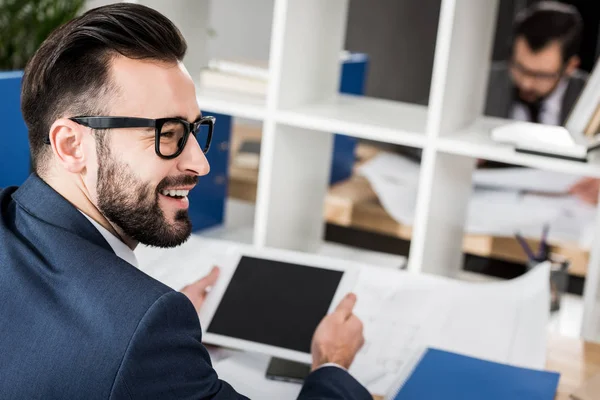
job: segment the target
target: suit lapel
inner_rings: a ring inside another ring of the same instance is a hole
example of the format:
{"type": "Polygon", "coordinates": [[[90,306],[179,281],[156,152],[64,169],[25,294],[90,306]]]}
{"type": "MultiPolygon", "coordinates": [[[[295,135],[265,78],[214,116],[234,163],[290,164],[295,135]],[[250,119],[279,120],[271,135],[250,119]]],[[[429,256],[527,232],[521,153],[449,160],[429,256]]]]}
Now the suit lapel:
{"type": "Polygon", "coordinates": [[[581,84],[571,77],[568,81],[568,85],[566,89],[562,99],[562,103],[560,119],[561,124],[564,125],[581,92],[583,88],[581,84]]]}
{"type": "Polygon", "coordinates": [[[499,94],[500,98],[499,99],[499,106],[502,110],[501,118],[510,118],[510,114],[513,103],[513,87],[508,70],[506,76],[502,83],[503,87],[499,94]]]}
{"type": "Polygon", "coordinates": [[[75,206],[68,201],[35,174],[31,174],[28,178],[17,190],[12,196],[15,202],[22,208],[35,217],[48,223],[55,226],[60,227],[96,244],[112,252],[111,247],[100,233],[75,206]]]}

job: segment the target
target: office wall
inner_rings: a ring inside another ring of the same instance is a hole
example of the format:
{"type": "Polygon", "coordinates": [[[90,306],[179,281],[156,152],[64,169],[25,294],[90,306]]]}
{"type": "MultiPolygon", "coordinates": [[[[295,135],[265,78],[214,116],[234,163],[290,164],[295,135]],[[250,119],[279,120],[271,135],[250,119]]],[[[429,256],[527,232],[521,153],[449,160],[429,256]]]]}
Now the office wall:
{"type": "Polygon", "coordinates": [[[494,40],[492,59],[494,61],[504,61],[511,57],[512,32],[514,20],[519,11],[526,7],[526,0],[501,0],[499,3],[494,40]]]}
{"type": "Polygon", "coordinates": [[[87,10],[98,7],[114,3],[121,2],[117,0],[87,0],[84,9],[87,10]]]}
{"type": "Polygon", "coordinates": [[[426,104],[428,100],[433,64],[435,43],[441,0],[350,0],[346,42],[346,50],[369,53],[370,59],[370,69],[368,78],[366,95],[393,100],[426,104]]]}
{"type": "Polygon", "coordinates": [[[209,24],[211,33],[208,45],[208,54],[210,58],[229,58],[255,60],[268,60],[270,43],[272,21],[274,4],[274,0],[213,0],[210,4],[209,24]]]}

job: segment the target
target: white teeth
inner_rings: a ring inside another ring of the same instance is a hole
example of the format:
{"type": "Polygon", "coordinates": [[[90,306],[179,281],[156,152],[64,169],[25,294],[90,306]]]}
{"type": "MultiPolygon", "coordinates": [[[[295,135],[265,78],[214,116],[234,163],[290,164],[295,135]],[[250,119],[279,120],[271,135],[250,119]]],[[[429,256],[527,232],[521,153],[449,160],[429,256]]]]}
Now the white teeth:
{"type": "Polygon", "coordinates": [[[188,195],[189,194],[189,190],[163,190],[162,189],[161,194],[168,196],[175,197],[175,196],[180,197],[184,197],[188,195]]]}

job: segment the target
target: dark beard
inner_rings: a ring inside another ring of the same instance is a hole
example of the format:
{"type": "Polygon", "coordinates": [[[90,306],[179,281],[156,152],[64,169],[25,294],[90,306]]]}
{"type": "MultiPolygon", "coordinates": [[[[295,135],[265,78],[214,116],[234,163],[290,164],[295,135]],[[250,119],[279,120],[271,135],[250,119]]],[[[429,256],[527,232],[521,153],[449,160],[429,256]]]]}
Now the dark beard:
{"type": "Polygon", "coordinates": [[[533,102],[523,99],[520,94],[521,90],[513,83],[513,99],[519,102],[528,107],[540,107],[543,102],[554,92],[560,83],[562,78],[558,79],[550,90],[546,93],[538,96],[533,102]]]}
{"type": "Polygon", "coordinates": [[[196,184],[198,177],[184,176],[175,179],[165,178],[155,189],[139,180],[126,164],[116,160],[109,154],[108,146],[98,146],[98,161],[99,165],[97,190],[98,196],[98,207],[107,219],[120,228],[129,238],[146,245],[165,248],[178,246],[186,241],[191,235],[192,225],[187,210],[180,210],[176,212],[174,225],[169,223],[159,206],[159,194],[162,189],[170,186],[196,184]]]}
{"type": "Polygon", "coordinates": [[[513,99],[527,107],[540,107],[544,100],[548,97],[551,92],[543,96],[539,96],[535,101],[529,101],[522,98],[520,94],[520,90],[517,86],[513,86],[513,99]]]}

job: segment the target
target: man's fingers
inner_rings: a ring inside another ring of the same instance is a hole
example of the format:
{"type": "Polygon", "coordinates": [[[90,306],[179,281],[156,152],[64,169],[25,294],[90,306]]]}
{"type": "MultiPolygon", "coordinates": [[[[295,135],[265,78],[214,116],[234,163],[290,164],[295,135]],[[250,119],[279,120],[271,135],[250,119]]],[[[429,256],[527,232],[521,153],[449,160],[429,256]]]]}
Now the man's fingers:
{"type": "Polygon", "coordinates": [[[582,192],[579,196],[582,200],[588,204],[593,205],[595,205],[597,202],[597,197],[595,193],[585,192],[583,194],[582,192]]]}
{"type": "Polygon", "coordinates": [[[202,294],[215,284],[219,276],[219,267],[213,267],[209,274],[195,282],[191,284],[184,287],[181,291],[184,292],[193,292],[202,294]]]}
{"type": "Polygon", "coordinates": [[[594,188],[597,184],[596,178],[583,178],[579,180],[574,184],[573,184],[569,190],[569,193],[574,194],[579,193],[577,192],[587,191],[594,188]]]}
{"type": "Polygon", "coordinates": [[[209,274],[199,280],[194,284],[199,286],[197,287],[205,289],[208,287],[213,286],[216,282],[218,278],[220,273],[219,268],[215,266],[216,267],[213,267],[209,274]]]}
{"type": "Polygon", "coordinates": [[[582,178],[573,184],[569,189],[569,193],[574,194],[581,191],[584,188],[588,185],[588,179],[586,178],[582,178]]]}
{"type": "Polygon", "coordinates": [[[357,299],[355,294],[349,293],[344,297],[336,308],[335,312],[341,315],[344,319],[348,319],[352,315],[352,311],[356,303],[357,299]]]}

